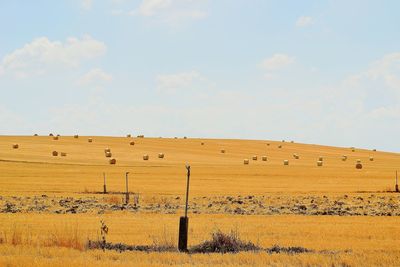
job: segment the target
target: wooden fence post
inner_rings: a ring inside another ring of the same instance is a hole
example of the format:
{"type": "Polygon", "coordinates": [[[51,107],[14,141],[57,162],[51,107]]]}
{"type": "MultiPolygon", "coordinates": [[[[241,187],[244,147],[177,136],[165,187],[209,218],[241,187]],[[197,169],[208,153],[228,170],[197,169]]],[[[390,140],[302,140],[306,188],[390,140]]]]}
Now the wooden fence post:
{"type": "Polygon", "coordinates": [[[186,164],[187,174],[187,180],[186,195],[185,212],[185,216],[180,217],[179,230],[179,235],[178,248],[180,252],[186,252],[188,251],[187,247],[188,237],[188,226],[189,218],[187,217],[188,205],[189,190],[190,172],[190,166],[186,164]]]}
{"type": "Polygon", "coordinates": [[[126,202],[125,200],[126,206],[129,202],[129,198],[128,183],[128,176],[129,172],[126,172],[126,200],[125,198],[126,202]]]}
{"type": "Polygon", "coordinates": [[[103,177],[104,181],[103,188],[103,193],[106,194],[107,194],[106,183],[106,176],[104,172],[103,173],[103,177]]]}

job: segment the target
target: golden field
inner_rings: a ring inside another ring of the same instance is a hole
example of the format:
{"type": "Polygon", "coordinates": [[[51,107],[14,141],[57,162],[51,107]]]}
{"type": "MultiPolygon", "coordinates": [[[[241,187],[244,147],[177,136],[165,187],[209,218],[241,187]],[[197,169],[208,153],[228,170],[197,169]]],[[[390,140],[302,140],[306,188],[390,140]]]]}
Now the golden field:
{"type": "Polygon", "coordinates": [[[0,266],[86,266],[90,265],[109,266],[215,265],[330,266],[397,266],[400,259],[400,250],[397,246],[400,238],[400,220],[398,216],[373,216],[383,204],[390,205],[388,209],[397,210],[399,203],[398,194],[392,193],[396,168],[400,163],[400,154],[355,148],[354,152],[349,148],[343,148],[283,142],[254,140],[185,139],[155,138],[94,137],[91,144],[84,135],[77,138],[60,136],[58,141],[48,136],[1,136],[0,141],[0,207],[0,237],[4,240],[0,246],[0,266]],[[105,220],[110,229],[107,241],[141,245],[164,242],[176,243],[179,217],[183,210],[186,178],[185,163],[191,164],[189,244],[194,245],[208,238],[214,229],[226,231],[237,229],[242,239],[249,240],[263,247],[269,247],[275,244],[282,246],[301,246],[316,251],[312,253],[294,254],[241,253],[235,254],[197,254],[189,255],[172,252],[156,253],[85,250],[84,245],[88,238],[97,238],[101,219],[105,220]],[[129,190],[140,195],[141,209],[119,211],[105,210],[103,214],[86,210],[77,214],[55,214],[51,209],[24,211],[13,213],[5,212],[3,206],[14,201],[15,207],[38,204],[42,195],[47,196],[43,205],[47,206],[69,197],[75,200],[92,198],[99,201],[94,204],[114,202],[121,206],[122,196],[117,193],[125,190],[125,172],[129,172],[129,190]],[[300,202],[309,207],[315,198],[318,207],[342,201],[351,208],[358,209],[361,216],[342,216],[300,215],[291,208],[300,202]],[[265,208],[279,208],[290,202],[282,215],[260,215],[265,208]],[[261,203],[238,203],[219,200],[228,197],[242,200],[247,195],[261,203]],[[260,205],[251,215],[235,214],[234,209],[243,204],[246,211],[260,205]],[[111,166],[104,154],[104,148],[110,148],[117,163],[111,166]],[[99,193],[103,188],[103,171],[107,178],[107,189],[115,194],[105,196],[99,193]],[[162,209],[153,209],[155,204],[175,205],[170,215],[162,209]],[[359,158],[364,166],[360,171],[354,167],[359,158]],[[67,156],[52,156],[52,151],[65,152],[67,156]],[[323,167],[318,167],[316,161],[323,156],[323,167]],[[157,153],[164,153],[165,159],[158,159],[157,153]],[[149,155],[149,161],[142,160],[144,153],[149,155]],[[250,159],[249,165],[242,164],[244,159],[250,159]],[[289,160],[289,166],[283,166],[283,160],[289,160]],[[342,155],[348,155],[346,162],[341,160],[342,155]],[[253,154],[258,156],[257,162],[252,160],[253,154]],[[19,149],[11,148],[17,142],[19,149]],[[260,160],[266,154],[268,161],[260,160]],[[298,154],[299,159],[294,159],[293,154],[298,154]],[[331,201],[322,202],[325,197],[331,201]],[[362,198],[362,205],[357,201],[362,198]]]}

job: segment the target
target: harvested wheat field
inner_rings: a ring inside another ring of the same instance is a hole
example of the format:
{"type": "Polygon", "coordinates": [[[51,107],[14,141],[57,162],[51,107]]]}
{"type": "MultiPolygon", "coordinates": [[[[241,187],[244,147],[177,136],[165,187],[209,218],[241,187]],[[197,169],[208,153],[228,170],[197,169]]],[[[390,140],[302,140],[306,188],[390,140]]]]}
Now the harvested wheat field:
{"type": "Polygon", "coordinates": [[[0,136],[0,266],[165,266],[169,265],[198,266],[222,265],[285,266],[396,266],[400,260],[400,195],[395,192],[395,172],[400,163],[400,154],[356,148],[344,148],[262,140],[233,140],[213,139],[79,136],[60,136],[56,142],[51,136],[0,136]],[[184,214],[186,186],[186,163],[191,166],[189,205],[188,253],[177,252],[179,217],[184,214]],[[129,200],[126,200],[126,172],[129,178],[129,200]],[[257,155],[268,160],[251,160],[243,164],[244,159],[252,159],[257,155]],[[107,153],[111,152],[116,164],[110,164],[107,153]],[[53,156],[52,151],[62,151],[63,155],[53,156]],[[361,169],[356,168],[356,164],[363,164],[361,169]],[[323,161],[323,165],[317,165],[316,161],[323,161]]]}

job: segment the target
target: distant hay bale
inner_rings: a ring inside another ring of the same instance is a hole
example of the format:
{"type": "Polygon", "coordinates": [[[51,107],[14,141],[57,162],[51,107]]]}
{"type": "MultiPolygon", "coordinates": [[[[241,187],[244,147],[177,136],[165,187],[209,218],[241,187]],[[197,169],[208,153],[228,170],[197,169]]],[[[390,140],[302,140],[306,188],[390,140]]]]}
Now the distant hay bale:
{"type": "Polygon", "coordinates": [[[361,160],[359,159],[357,159],[356,163],[361,163],[361,160]]]}
{"type": "Polygon", "coordinates": [[[164,157],[164,153],[159,153],[158,156],[158,158],[163,159],[164,157]]]}
{"type": "Polygon", "coordinates": [[[375,152],[378,150],[374,149],[372,150],[375,152]]]}
{"type": "Polygon", "coordinates": [[[104,149],[104,151],[105,153],[110,152],[111,152],[111,149],[109,148],[108,148],[104,149]]]}
{"type": "Polygon", "coordinates": [[[60,138],[58,136],[54,136],[53,139],[54,140],[58,140],[60,138]]]}
{"type": "Polygon", "coordinates": [[[342,161],[346,161],[347,159],[347,155],[342,155],[342,161]]]}
{"type": "Polygon", "coordinates": [[[77,139],[80,137],[78,135],[74,135],[74,138],[77,139]]]}
{"type": "Polygon", "coordinates": [[[201,142],[201,145],[204,145],[204,142],[201,142]]]}
{"type": "Polygon", "coordinates": [[[18,149],[19,147],[19,145],[17,144],[13,144],[12,147],[14,149],[18,149]]]}
{"type": "Polygon", "coordinates": [[[109,160],[109,164],[116,164],[116,160],[117,159],[113,158],[109,160]]]}
{"type": "Polygon", "coordinates": [[[131,137],[131,134],[127,134],[126,137],[129,138],[131,137]]]}
{"type": "Polygon", "coordinates": [[[291,142],[292,143],[294,143],[293,139],[291,142]]]}
{"type": "Polygon", "coordinates": [[[178,139],[178,137],[174,137],[174,139],[178,139]]]}
{"type": "Polygon", "coordinates": [[[88,142],[91,143],[93,142],[93,139],[92,138],[88,138],[88,142]]]}
{"type": "Polygon", "coordinates": [[[67,155],[67,153],[63,152],[62,152],[59,154],[63,157],[66,157],[67,155]]]}
{"type": "Polygon", "coordinates": [[[267,146],[270,146],[270,143],[267,143],[267,146]]]}
{"type": "Polygon", "coordinates": [[[369,157],[370,162],[371,161],[374,161],[374,158],[373,157],[369,157]]]}
{"type": "Polygon", "coordinates": [[[54,136],[51,132],[49,135],[50,136],[52,136],[50,137],[54,136]]]}
{"type": "Polygon", "coordinates": [[[282,140],[282,142],[285,142],[285,140],[282,140]]]}
{"type": "Polygon", "coordinates": [[[55,135],[58,137],[61,135],[59,134],[55,135]]]}
{"type": "Polygon", "coordinates": [[[284,160],[283,163],[285,165],[289,165],[289,160],[284,160]]]}
{"type": "Polygon", "coordinates": [[[187,139],[186,135],[185,137],[184,135],[184,139],[187,139]]]}
{"type": "Polygon", "coordinates": [[[105,156],[109,158],[113,157],[112,156],[112,153],[110,151],[106,151],[108,152],[105,152],[105,156]]]}
{"type": "Polygon", "coordinates": [[[257,161],[258,157],[257,155],[253,155],[252,158],[253,161],[257,161]]]}
{"type": "Polygon", "coordinates": [[[34,134],[34,136],[38,136],[38,134],[34,134]]]}
{"type": "Polygon", "coordinates": [[[299,159],[299,155],[295,153],[294,155],[293,153],[293,156],[295,159],[299,159]]]}
{"type": "Polygon", "coordinates": [[[248,165],[249,163],[249,159],[244,159],[244,165],[248,165]]]}
{"type": "Polygon", "coordinates": [[[282,148],[282,145],[279,145],[278,148],[282,148]]]}
{"type": "Polygon", "coordinates": [[[219,152],[224,153],[226,152],[225,149],[220,149],[222,150],[219,152]]]}
{"type": "Polygon", "coordinates": [[[357,163],[356,165],[356,169],[362,169],[362,167],[363,167],[361,163],[357,163]]]}
{"type": "Polygon", "coordinates": [[[131,140],[130,145],[135,145],[135,143],[136,142],[132,141],[131,140]]]}
{"type": "Polygon", "coordinates": [[[262,161],[267,161],[267,156],[262,156],[262,161]]]}
{"type": "Polygon", "coordinates": [[[149,156],[150,155],[147,154],[143,155],[143,160],[149,160],[149,156]]]}
{"type": "Polygon", "coordinates": [[[57,151],[53,151],[52,154],[52,156],[58,156],[58,152],[57,151]]]}
{"type": "Polygon", "coordinates": [[[355,147],[352,147],[350,148],[352,152],[355,152],[355,147]]]}
{"type": "Polygon", "coordinates": [[[140,138],[144,138],[144,135],[139,135],[136,137],[140,138]]]}
{"type": "Polygon", "coordinates": [[[317,166],[323,166],[323,161],[319,161],[321,160],[317,161],[317,166]]]}
{"type": "Polygon", "coordinates": [[[318,161],[323,161],[323,157],[321,156],[319,156],[318,161]]]}

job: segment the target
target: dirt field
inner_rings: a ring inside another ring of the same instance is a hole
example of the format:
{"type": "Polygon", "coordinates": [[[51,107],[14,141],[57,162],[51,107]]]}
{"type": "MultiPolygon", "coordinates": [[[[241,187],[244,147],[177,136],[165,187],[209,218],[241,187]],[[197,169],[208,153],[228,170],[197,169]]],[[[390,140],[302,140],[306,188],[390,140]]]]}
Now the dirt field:
{"type": "Polygon", "coordinates": [[[0,142],[0,265],[10,266],[31,265],[37,266],[94,265],[104,266],[161,265],[261,265],[286,266],[290,265],[347,266],[396,266],[400,259],[400,250],[397,246],[400,239],[400,194],[394,193],[395,172],[400,163],[400,154],[354,148],[344,148],[271,141],[230,140],[105,137],[59,137],[58,141],[48,136],[1,136],[0,142]],[[179,217],[183,213],[186,177],[185,163],[191,164],[189,246],[209,238],[210,233],[217,229],[224,231],[236,230],[242,239],[251,241],[262,247],[281,246],[298,246],[313,250],[309,253],[292,254],[282,253],[244,252],[236,254],[197,254],[189,255],[172,252],[153,253],[86,250],[87,239],[97,239],[101,219],[106,222],[110,230],[107,237],[109,242],[142,245],[157,243],[176,244],[179,217]],[[124,206],[125,172],[129,172],[130,204],[124,206]],[[112,166],[103,151],[109,147],[116,164],[112,166]],[[103,171],[106,175],[108,195],[103,194],[103,171]],[[356,161],[361,159],[362,169],[355,169],[356,161]],[[316,166],[320,156],[324,165],[316,166]],[[143,154],[149,154],[149,160],[143,160],[143,154]],[[158,158],[158,153],[164,153],[164,159],[158,158]],[[244,159],[249,159],[248,166],[243,163],[244,159]],[[59,156],[53,156],[52,151],[57,151],[59,156]],[[289,165],[284,165],[283,160],[289,160],[289,165]],[[12,144],[20,145],[16,150],[12,144]],[[90,144],[87,138],[94,138],[90,144]],[[261,156],[268,156],[264,162],[261,156]]]}

